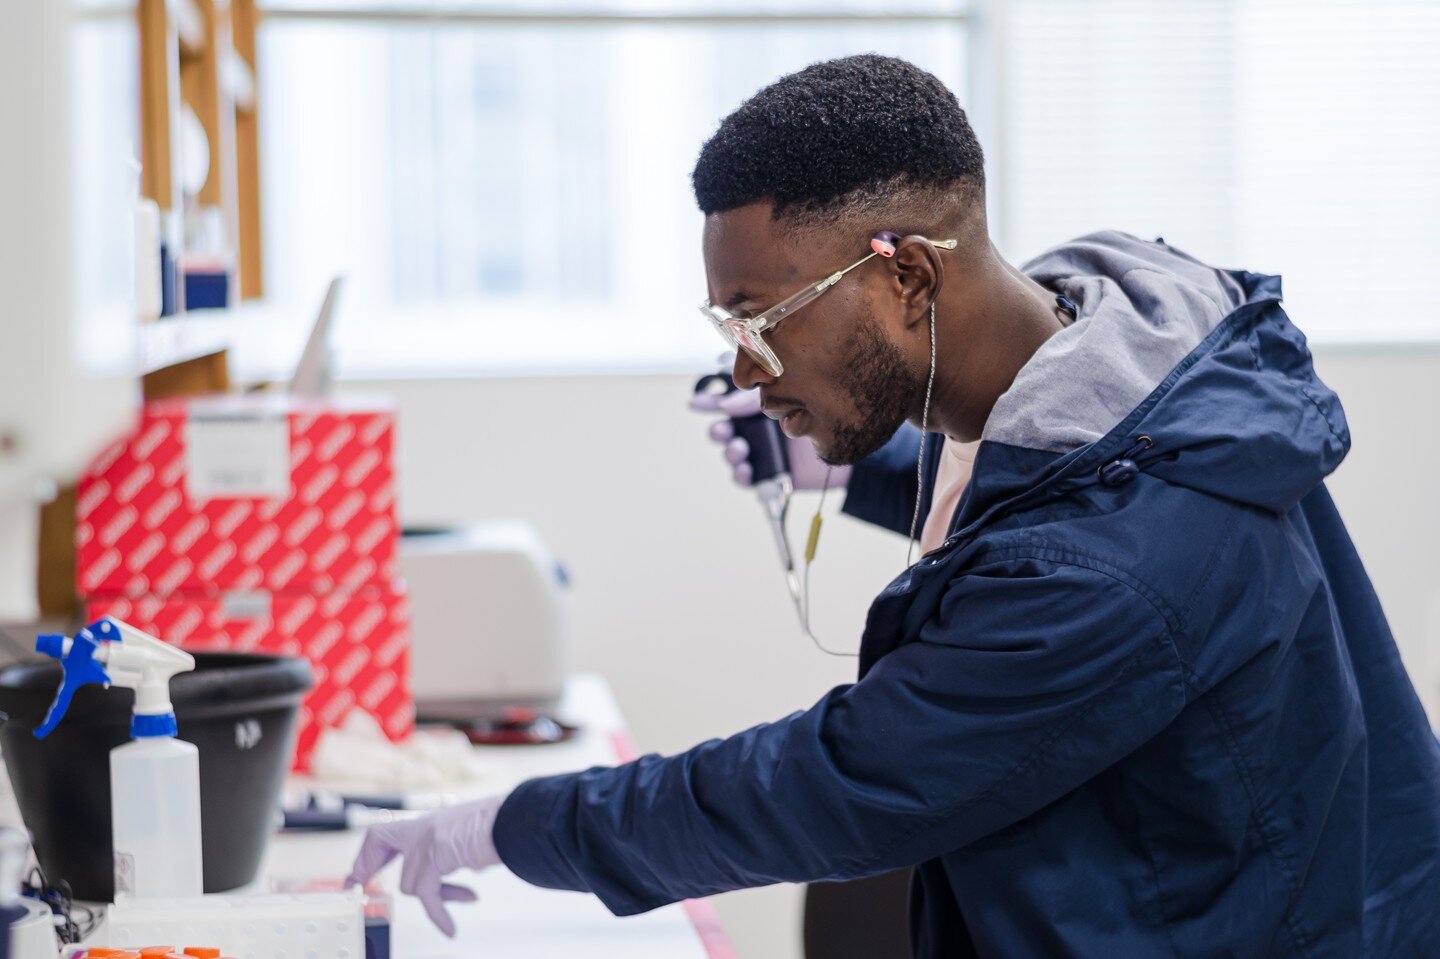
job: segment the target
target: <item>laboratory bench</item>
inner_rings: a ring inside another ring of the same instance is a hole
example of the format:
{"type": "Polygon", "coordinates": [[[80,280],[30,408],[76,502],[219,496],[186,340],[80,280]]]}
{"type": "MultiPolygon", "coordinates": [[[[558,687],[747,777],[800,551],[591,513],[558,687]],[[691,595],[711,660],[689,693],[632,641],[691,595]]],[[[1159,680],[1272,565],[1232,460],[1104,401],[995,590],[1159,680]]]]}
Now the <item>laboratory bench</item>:
{"type": "MultiPolygon", "coordinates": [[[[480,872],[460,871],[448,879],[475,890],[479,903],[449,905],[458,933],[452,941],[434,928],[417,899],[398,893],[399,863],[380,873],[381,886],[392,896],[391,955],[399,959],[453,959],[482,956],[486,959],[571,959],[578,956],[635,959],[734,959],[734,952],[707,901],[682,902],[628,918],[614,917],[593,895],[534,888],[500,866],[480,872]]],[[[614,764],[634,756],[622,714],[607,683],[599,675],[583,674],[571,678],[557,714],[581,729],[570,741],[534,746],[474,746],[488,773],[483,780],[463,788],[443,787],[463,800],[503,792],[531,777],[614,764]]],[[[272,837],[254,890],[265,891],[275,882],[286,884],[344,878],[365,835],[354,830],[326,832],[280,832],[272,837]]],[[[19,822],[6,776],[0,820],[19,822]]],[[[295,785],[323,786],[296,779],[295,785]]]]}
{"type": "MultiPolygon", "coordinates": [[[[467,886],[479,895],[479,903],[450,905],[458,935],[452,941],[434,928],[417,899],[397,893],[399,868],[393,864],[380,876],[386,891],[393,894],[392,955],[400,959],[446,959],[479,956],[489,959],[571,959],[578,956],[635,959],[733,959],[733,952],[705,901],[676,904],[625,919],[615,917],[592,895],[535,888],[502,868],[452,874],[448,881],[467,886]]],[[[557,714],[582,730],[570,741],[534,746],[474,746],[495,775],[469,791],[475,798],[508,790],[528,778],[616,763],[634,757],[626,725],[608,684],[597,674],[583,674],[571,678],[557,714]]],[[[318,833],[281,833],[273,838],[261,873],[274,879],[313,877],[320,863],[342,877],[361,846],[362,831],[318,833]]]]}

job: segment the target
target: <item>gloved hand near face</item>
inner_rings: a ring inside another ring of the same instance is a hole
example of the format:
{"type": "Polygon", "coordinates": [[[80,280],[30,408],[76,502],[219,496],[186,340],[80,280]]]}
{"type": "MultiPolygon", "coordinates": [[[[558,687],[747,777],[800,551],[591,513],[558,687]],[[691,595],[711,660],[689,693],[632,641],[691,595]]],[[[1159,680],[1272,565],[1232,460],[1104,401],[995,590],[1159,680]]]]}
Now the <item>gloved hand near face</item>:
{"type": "Polygon", "coordinates": [[[419,898],[430,918],[445,935],[454,938],[455,925],[445,906],[446,902],[474,902],[478,898],[470,889],[444,881],[444,877],[460,869],[483,869],[501,863],[492,838],[493,824],[506,796],[496,796],[439,810],[419,818],[376,826],[369,830],[345,884],[363,885],[396,857],[403,857],[400,886],[401,891],[419,898]]]}
{"type": "MultiPolygon", "coordinates": [[[[718,395],[701,393],[692,397],[689,404],[691,409],[702,412],[720,412],[728,417],[713,423],[708,432],[711,440],[723,446],[725,458],[731,464],[734,481],[742,487],[751,487],[753,476],[750,445],[744,438],[737,435],[732,420],[760,413],[760,397],[757,388],[718,395]]],[[[851,468],[847,466],[831,468],[820,460],[810,440],[803,438],[785,440],[793,487],[798,490],[817,490],[825,486],[827,469],[831,471],[828,486],[833,489],[845,487],[851,468]]]]}

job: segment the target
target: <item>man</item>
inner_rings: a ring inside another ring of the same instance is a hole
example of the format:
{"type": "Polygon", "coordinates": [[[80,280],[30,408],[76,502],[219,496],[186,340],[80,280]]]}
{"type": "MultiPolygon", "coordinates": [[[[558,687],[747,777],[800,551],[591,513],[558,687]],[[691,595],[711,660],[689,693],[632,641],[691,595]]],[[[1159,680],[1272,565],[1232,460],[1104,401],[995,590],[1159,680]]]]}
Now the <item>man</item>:
{"type": "Polygon", "coordinates": [[[915,466],[884,445],[905,421],[957,442],[982,441],[945,539],[881,592],[867,617],[856,684],[835,689],[810,709],[685,753],[524,783],[510,795],[372,831],[353,871],[359,881],[403,854],[401,889],[420,895],[441,927],[453,929],[442,902],[470,896],[442,879],[455,868],[503,864],[536,885],[593,892],[618,915],[745,886],[866,876],[913,864],[911,946],[920,957],[1116,956],[1433,957],[1440,937],[1440,756],[1364,571],[1323,484],[1350,445],[1341,405],[1315,374],[1303,338],[1281,310],[1279,278],[1210,268],[1164,245],[1109,232],[1078,239],[1015,269],[987,238],[981,151],[954,97],[935,78],[901,61],[869,55],[814,65],[763,90],[723,122],[695,166],[712,319],[740,349],[732,374],[793,437],[807,436],[828,463],[866,463],[850,477],[850,499],[871,504],[865,518],[914,531],[915,466]]]}

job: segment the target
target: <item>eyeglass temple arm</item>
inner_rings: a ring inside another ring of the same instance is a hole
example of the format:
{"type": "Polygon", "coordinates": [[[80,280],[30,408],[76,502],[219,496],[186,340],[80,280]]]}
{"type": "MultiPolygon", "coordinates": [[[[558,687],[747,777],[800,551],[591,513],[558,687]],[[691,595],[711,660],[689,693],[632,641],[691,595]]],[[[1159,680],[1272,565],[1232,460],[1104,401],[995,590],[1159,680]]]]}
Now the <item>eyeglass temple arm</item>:
{"type": "MultiPolygon", "coordinates": [[[[831,275],[817,285],[814,289],[817,294],[823,291],[843,277],[847,273],[863,264],[875,256],[879,254],[877,250],[872,252],[848,267],[831,275]]],[[[953,251],[958,244],[958,239],[948,239],[940,241],[930,241],[934,247],[948,251],[953,251]]]]}
{"type": "MultiPolygon", "coordinates": [[[[873,251],[864,257],[847,267],[832,274],[812,287],[807,287],[769,310],[760,330],[767,329],[801,306],[806,305],[840,280],[844,275],[867,262],[878,254],[878,251],[873,251]]],[[[952,252],[958,244],[957,238],[938,241],[930,241],[935,247],[952,252]]]]}

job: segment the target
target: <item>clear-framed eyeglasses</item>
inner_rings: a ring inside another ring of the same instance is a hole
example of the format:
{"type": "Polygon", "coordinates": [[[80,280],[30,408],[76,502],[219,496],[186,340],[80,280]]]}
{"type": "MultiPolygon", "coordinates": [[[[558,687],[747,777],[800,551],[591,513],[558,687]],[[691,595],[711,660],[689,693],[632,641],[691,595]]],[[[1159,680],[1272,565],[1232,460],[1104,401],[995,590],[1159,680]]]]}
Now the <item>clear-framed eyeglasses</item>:
{"type": "MultiPolygon", "coordinates": [[[[871,252],[855,262],[800,290],[757,315],[746,317],[736,316],[724,307],[706,301],[698,307],[731,349],[742,350],[769,374],[777,377],[784,373],[784,366],[762,335],[834,287],[842,277],[876,256],[893,258],[901,238],[891,231],[879,231],[870,240],[871,252]]],[[[959,242],[955,239],[928,241],[939,250],[953,251],[959,242]]]]}
{"type": "MultiPolygon", "coordinates": [[[[880,231],[870,241],[871,252],[850,265],[799,291],[754,317],[739,317],[707,300],[699,308],[732,349],[742,349],[769,374],[778,377],[783,373],[783,365],[762,335],[830,289],[844,276],[875,256],[894,257],[901,238],[896,232],[880,231]]],[[[828,470],[806,544],[803,573],[797,570],[785,523],[794,486],[788,472],[782,468],[780,472],[755,484],[755,490],[772,526],[790,594],[803,631],[821,651],[831,655],[853,655],[828,648],[811,630],[809,573],[816,554],[826,493],[830,486],[828,470]]],[[[918,515],[918,497],[922,488],[924,445],[922,441],[917,469],[917,508],[910,534],[913,543],[918,515]]],[[[956,239],[936,241],[925,239],[938,250],[953,251],[959,243],[956,239]]],[[[703,379],[702,383],[723,379],[731,391],[737,387],[729,376],[723,373],[703,379]]],[[[931,309],[931,379],[934,375],[934,305],[931,309]]],[[[775,439],[776,456],[784,458],[778,434],[775,439]]],[[[927,386],[925,414],[928,419],[929,390],[927,386]]],[[[778,427],[770,423],[770,428],[778,432],[778,427]]]]}

